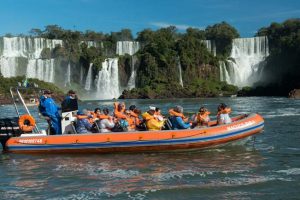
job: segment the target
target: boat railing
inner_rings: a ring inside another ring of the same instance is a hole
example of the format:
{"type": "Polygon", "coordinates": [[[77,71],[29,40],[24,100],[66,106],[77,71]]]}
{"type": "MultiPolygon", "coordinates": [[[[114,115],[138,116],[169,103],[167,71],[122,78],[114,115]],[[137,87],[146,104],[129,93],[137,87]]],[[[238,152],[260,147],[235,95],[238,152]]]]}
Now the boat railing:
{"type": "MultiPolygon", "coordinates": [[[[10,87],[10,92],[14,106],[16,112],[18,116],[19,119],[20,117],[20,113],[18,107],[16,103],[16,99],[14,93],[15,92],[17,94],[18,98],[21,102],[22,106],[24,107],[27,114],[31,116],[32,116],[32,115],[29,110],[19,90],[22,89],[22,90],[27,89],[28,89],[28,88],[18,87],[10,87]]],[[[33,132],[34,131],[36,133],[40,133],[40,131],[36,123],[34,126],[33,132]]],[[[31,89],[37,89],[35,88],[30,88],[31,89]]]]}

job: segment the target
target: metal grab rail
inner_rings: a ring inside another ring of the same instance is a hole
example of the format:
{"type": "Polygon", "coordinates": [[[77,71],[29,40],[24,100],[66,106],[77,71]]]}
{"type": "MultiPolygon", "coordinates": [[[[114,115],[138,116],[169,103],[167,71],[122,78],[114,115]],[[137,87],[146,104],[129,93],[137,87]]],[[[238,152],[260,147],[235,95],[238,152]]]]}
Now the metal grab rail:
{"type": "MultiPolygon", "coordinates": [[[[19,87],[16,87],[15,89],[19,98],[21,101],[21,102],[25,109],[28,115],[32,116],[22,96],[19,91],[19,87]]],[[[17,107],[15,98],[12,89],[13,91],[13,87],[10,87],[10,91],[11,95],[14,105],[16,111],[18,115],[19,118],[20,116],[20,114],[17,107]]],[[[39,128],[38,129],[37,124],[35,124],[35,126],[34,130],[36,133],[40,133],[39,128]]]]}

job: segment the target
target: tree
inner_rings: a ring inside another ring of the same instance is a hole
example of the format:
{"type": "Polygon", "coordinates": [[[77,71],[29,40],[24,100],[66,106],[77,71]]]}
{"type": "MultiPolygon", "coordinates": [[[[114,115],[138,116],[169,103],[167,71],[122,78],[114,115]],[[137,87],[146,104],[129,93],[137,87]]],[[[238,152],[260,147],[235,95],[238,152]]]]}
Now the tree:
{"type": "Polygon", "coordinates": [[[41,30],[37,28],[34,28],[30,30],[29,33],[31,35],[38,37],[42,35],[42,31],[41,30]]]}
{"type": "Polygon", "coordinates": [[[213,25],[214,26],[208,26],[205,31],[206,33],[206,38],[209,40],[214,40],[216,44],[217,54],[219,54],[228,57],[230,54],[232,46],[232,40],[239,37],[239,34],[237,30],[226,22],[221,22],[221,23],[213,25]]]}

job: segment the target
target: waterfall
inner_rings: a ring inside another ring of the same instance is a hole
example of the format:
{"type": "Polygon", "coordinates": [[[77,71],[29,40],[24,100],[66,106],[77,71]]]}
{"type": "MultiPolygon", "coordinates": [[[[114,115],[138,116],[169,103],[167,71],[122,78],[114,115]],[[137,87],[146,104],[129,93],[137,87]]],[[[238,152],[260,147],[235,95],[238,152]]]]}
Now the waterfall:
{"type": "Polygon", "coordinates": [[[229,80],[230,78],[229,74],[226,67],[226,63],[224,61],[220,61],[219,63],[220,69],[220,79],[221,81],[225,81],[225,82],[229,80]]]}
{"type": "Polygon", "coordinates": [[[16,76],[16,58],[12,57],[0,57],[0,67],[1,73],[3,76],[4,77],[11,77],[16,76]]]}
{"type": "Polygon", "coordinates": [[[47,82],[54,82],[54,72],[55,70],[54,59],[49,59],[45,60],[39,59],[29,59],[28,62],[26,73],[26,77],[31,78],[36,78],[40,80],[43,80],[47,82]]]}
{"type": "Polygon", "coordinates": [[[135,68],[135,64],[137,60],[136,56],[132,56],[131,59],[131,74],[127,84],[127,89],[131,90],[131,89],[135,88],[136,72],[135,68]]]}
{"type": "Polygon", "coordinates": [[[118,65],[118,58],[110,58],[105,60],[102,64],[102,68],[99,72],[98,75],[98,79],[96,82],[97,94],[97,98],[102,99],[109,99],[118,98],[120,95],[119,84],[118,65]]]}
{"type": "Polygon", "coordinates": [[[62,40],[52,40],[43,38],[21,37],[0,37],[0,70],[4,77],[13,77],[19,75],[26,75],[27,77],[34,78],[49,82],[54,82],[54,63],[55,63],[53,59],[40,59],[42,51],[46,48],[52,50],[58,45],[62,45],[63,44],[62,40]]]}
{"type": "Polygon", "coordinates": [[[71,65],[69,61],[67,68],[67,72],[65,82],[65,87],[68,85],[70,85],[71,79],[71,65]]]}
{"type": "Polygon", "coordinates": [[[183,87],[182,73],[182,69],[180,61],[180,58],[177,58],[177,65],[179,73],[179,84],[183,87]]]}
{"type": "Polygon", "coordinates": [[[78,83],[82,84],[83,83],[84,69],[82,65],[80,65],[80,82],[78,83]]]}
{"type": "Polygon", "coordinates": [[[92,69],[93,63],[90,63],[90,64],[89,68],[88,73],[86,78],[85,87],[84,86],[85,90],[89,90],[87,91],[91,90],[92,80],[92,69]]]}
{"type": "Polygon", "coordinates": [[[208,40],[201,40],[202,43],[206,46],[207,50],[213,54],[215,57],[216,55],[216,46],[214,41],[208,40]]]}
{"type": "Polygon", "coordinates": [[[232,45],[232,49],[230,57],[225,63],[220,64],[220,77],[225,81],[230,84],[232,84],[241,87],[248,86],[252,86],[256,82],[260,80],[260,76],[262,71],[265,64],[265,58],[269,55],[268,42],[267,37],[263,36],[262,37],[242,38],[234,39],[232,45]]]}
{"type": "Polygon", "coordinates": [[[124,54],[134,55],[140,48],[139,42],[133,41],[119,41],[117,42],[116,53],[118,55],[126,55],[124,54]]]}

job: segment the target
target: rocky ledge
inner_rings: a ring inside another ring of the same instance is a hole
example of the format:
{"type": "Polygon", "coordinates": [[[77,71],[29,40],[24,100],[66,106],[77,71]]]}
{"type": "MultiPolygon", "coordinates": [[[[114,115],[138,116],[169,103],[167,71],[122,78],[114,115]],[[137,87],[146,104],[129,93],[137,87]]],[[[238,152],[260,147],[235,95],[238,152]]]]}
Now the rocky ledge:
{"type": "Polygon", "coordinates": [[[292,89],[294,90],[290,91],[288,96],[289,98],[300,99],[300,89],[292,89]]]}

